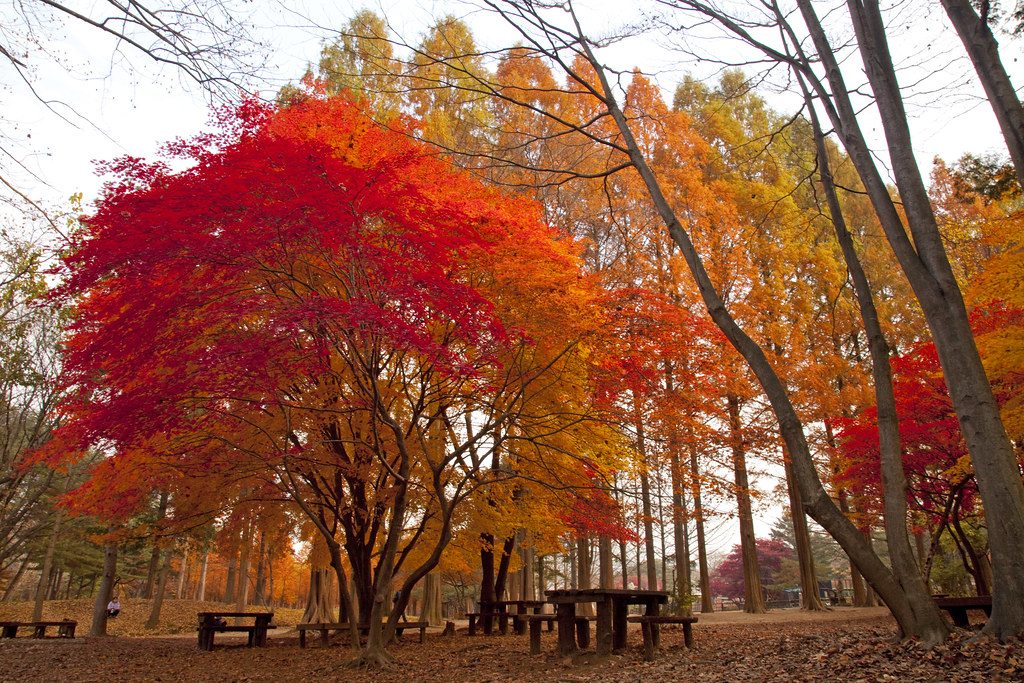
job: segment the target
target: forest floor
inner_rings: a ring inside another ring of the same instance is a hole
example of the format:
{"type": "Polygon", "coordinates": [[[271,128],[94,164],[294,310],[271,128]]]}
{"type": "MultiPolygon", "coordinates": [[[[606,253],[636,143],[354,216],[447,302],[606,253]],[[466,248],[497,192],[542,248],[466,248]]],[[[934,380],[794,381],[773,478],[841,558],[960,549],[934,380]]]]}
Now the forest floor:
{"type": "MultiPolygon", "coordinates": [[[[513,635],[469,638],[462,627],[453,638],[430,632],[422,645],[412,635],[389,650],[396,660],[393,669],[369,671],[348,668],[353,653],[345,644],[321,648],[313,638],[309,648],[300,650],[294,628],[277,628],[267,648],[247,649],[242,638],[218,634],[214,652],[198,652],[192,631],[197,603],[168,600],[166,616],[191,614],[180,626],[182,635],[39,641],[26,638],[0,640],[0,681],[294,681],[398,682],[467,681],[478,683],[505,681],[544,681],[554,683],[577,681],[773,681],[1024,681],[1024,643],[1000,644],[989,639],[974,639],[974,632],[956,631],[947,643],[929,650],[913,642],[896,642],[894,622],[883,609],[838,608],[822,614],[780,609],[760,616],[731,612],[702,615],[694,629],[695,647],[690,651],[682,646],[682,632],[676,627],[663,628],[662,649],[655,662],[643,662],[639,631],[629,632],[629,648],[623,655],[599,658],[591,650],[573,659],[555,655],[555,634],[544,632],[541,656],[530,656],[527,637],[513,635]]],[[[0,619],[13,617],[8,605],[0,605],[0,619]]],[[[209,602],[212,609],[225,607],[209,602]]]]}

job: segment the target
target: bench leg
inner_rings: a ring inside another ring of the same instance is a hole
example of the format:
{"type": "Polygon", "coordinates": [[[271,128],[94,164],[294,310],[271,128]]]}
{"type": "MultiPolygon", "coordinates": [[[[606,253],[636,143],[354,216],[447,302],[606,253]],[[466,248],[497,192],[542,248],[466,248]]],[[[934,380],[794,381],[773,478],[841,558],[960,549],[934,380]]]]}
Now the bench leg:
{"type": "Polygon", "coordinates": [[[541,648],[541,622],[536,620],[529,622],[530,650],[531,655],[535,655],[540,654],[541,648]]]}
{"type": "Polygon", "coordinates": [[[299,636],[300,648],[304,649],[306,646],[306,630],[299,630],[299,636]]]}
{"type": "Polygon", "coordinates": [[[589,620],[585,619],[578,619],[576,622],[576,634],[578,646],[582,649],[588,648],[590,643],[590,635],[589,620]]]}
{"type": "Polygon", "coordinates": [[[966,608],[953,608],[948,610],[956,627],[967,629],[969,628],[969,622],[966,608]]]}
{"type": "Polygon", "coordinates": [[[546,627],[548,632],[552,632],[554,629],[555,624],[554,620],[548,620],[546,623],[546,627]]]}
{"type": "Polygon", "coordinates": [[[419,641],[421,644],[425,642],[425,636],[426,626],[420,626],[419,629],[420,632],[419,637],[419,641]]]}
{"type": "Polygon", "coordinates": [[[644,651],[644,657],[645,661],[654,661],[655,644],[654,646],[652,623],[645,621],[641,623],[643,637],[644,651]]]}
{"type": "Polygon", "coordinates": [[[688,622],[683,622],[684,643],[686,648],[692,648],[693,646],[692,624],[688,622]]]}
{"type": "Polygon", "coordinates": [[[469,622],[468,629],[468,634],[471,636],[475,636],[476,632],[476,616],[471,614],[468,618],[469,622]]]}

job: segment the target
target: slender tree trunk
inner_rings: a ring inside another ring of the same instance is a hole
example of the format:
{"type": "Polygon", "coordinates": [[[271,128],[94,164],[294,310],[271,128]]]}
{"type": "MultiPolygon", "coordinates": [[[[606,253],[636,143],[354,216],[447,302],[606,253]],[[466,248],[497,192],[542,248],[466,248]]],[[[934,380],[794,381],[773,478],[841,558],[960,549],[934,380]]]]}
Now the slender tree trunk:
{"type": "Polygon", "coordinates": [[[18,570],[15,575],[8,584],[3,595],[1,602],[10,602],[15,594],[18,585],[27,568],[30,560],[30,557],[27,553],[21,562],[18,570]]]}
{"type": "Polygon", "coordinates": [[[236,550],[232,549],[228,560],[226,571],[226,581],[223,602],[227,603],[231,603],[235,601],[236,587],[237,561],[236,550]]]}
{"type": "MultiPolygon", "coordinates": [[[[589,538],[585,537],[578,537],[576,541],[577,575],[577,583],[579,588],[584,589],[593,588],[591,567],[592,563],[591,552],[591,546],[589,538]]],[[[594,613],[594,607],[592,603],[584,603],[577,606],[577,614],[584,616],[592,616],[594,613]]]]}
{"type": "Polygon", "coordinates": [[[979,16],[970,0],[941,0],[943,7],[960,38],[974,67],[995,115],[1005,141],[1020,184],[1024,188],[1024,112],[1013,85],[999,55],[998,43],[985,18],[979,16]]]}
{"type": "Polygon", "coordinates": [[[43,604],[50,586],[49,585],[52,579],[52,567],[57,543],[64,514],[63,508],[59,508],[55,515],[53,528],[49,538],[41,569],[39,582],[36,592],[32,615],[32,621],[42,621],[43,604]]]}
{"type": "Polygon", "coordinates": [[[691,614],[692,582],[690,567],[690,556],[688,518],[685,495],[685,483],[679,451],[679,444],[675,443],[670,452],[670,459],[672,494],[672,515],[676,561],[676,578],[675,585],[676,601],[681,614],[687,615],[691,614]]]}
{"type": "Polygon", "coordinates": [[[117,561],[117,545],[107,545],[104,552],[104,562],[101,583],[94,602],[92,622],[89,635],[93,637],[103,637],[107,635],[107,605],[111,599],[114,587],[117,561]]]}
{"type": "MultiPolygon", "coordinates": [[[[485,532],[481,534],[481,547],[480,551],[482,574],[480,600],[481,615],[488,614],[494,609],[493,604],[497,599],[495,591],[494,542],[493,535],[485,532]]],[[[482,630],[485,635],[490,635],[493,630],[493,618],[483,618],[482,630]]]]}
{"type": "Polygon", "coordinates": [[[614,575],[612,545],[612,540],[610,536],[606,534],[601,534],[598,539],[599,557],[599,588],[614,588],[614,575]]]}
{"type": "MultiPolygon", "coordinates": [[[[157,539],[154,539],[154,545],[152,550],[148,567],[146,579],[140,596],[145,599],[151,599],[153,596],[153,592],[160,564],[161,551],[157,543],[157,539]]],[[[163,491],[160,494],[155,523],[158,525],[165,518],[169,502],[169,492],[163,491]]]]}
{"type": "Polygon", "coordinates": [[[254,603],[266,606],[267,602],[265,597],[266,585],[265,563],[266,551],[265,534],[261,531],[259,535],[259,540],[257,560],[257,570],[254,591],[254,603]]]}
{"type": "Polygon", "coordinates": [[[643,516],[644,544],[646,559],[647,589],[654,590],[658,584],[656,556],[653,529],[653,516],[649,470],[651,466],[647,452],[645,433],[641,411],[638,397],[634,396],[633,407],[638,451],[641,462],[640,472],[641,494],[641,500],[643,516]]]}
{"type": "Polygon", "coordinates": [[[785,473],[790,506],[790,510],[794,531],[794,543],[797,553],[801,593],[801,609],[812,611],[825,611],[818,592],[818,586],[808,527],[802,504],[797,490],[786,450],[783,444],[785,464],[785,473]]]}
{"type": "Polygon", "coordinates": [[[749,484],[745,461],[745,447],[740,420],[740,408],[739,399],[731,393],[726,396],[734,470],[738,516],[743,564],[744,588],[744,611],[748,613],[762,613],[766,612],[760,576],[751,505],[749,484]]]}
{"type": "Polygon", "coordinates": [[[235,611],[241,612],[246,610],[248,601],[249,582],[248,578],[253,537],[255,526],[254,520],[246,520],[243,534],[242,534],[236,592],[235,611]]]}
{"type": "Polygon", "coordinates": [[[694,435],[692,429],[688,429],[688,442],[691,477],[690,481],[691,497],[693,501],[697,541],[699,582],[701,594],[701,613],[709,613],[713,612],[713,597],[710,585],[710,577],[705,534],[703,506],[698,475],[699,471],[699,457],[694,435]]]}
{"type": "MultiPolygon", "coordinates": [[[[1024,489],[1014,451],[1007,436],[971,330],[964,302],[946,253],[924,181],[915,158],[909,128],[877,0],[847,0],[857,42],[883,126],[892,169],[911,235],[907,232],[859,128],[856,109],[849,100],[841,72],[810,0],[797,0],[830,83],[833,124],[844,141],[878,215],[889,242],[922,307],[938,353],[943,372],[974,467],[983,501],[993,559],[993,573],[997,589],[985,631],[1002,639],[1024,635],[1024,489]]],[[[901,626],[914,626],[898,616],[901,626]]],[[[891,608],[893,601],[883,595],[891,608]]]]}
{"type": "Polygon", "coordinates": [[[178,578],[178,583],[176,593],[176,599],[180,600],[183,597],[186,583],[186,578],[188,566],[188,558],[189,554],[186,549],[183,553],[178,578]]]}
{"type": "Polygon", "coordinates": [[[168,549],[162,566],[159,572],[156,590],[150,614],[145,625],[146,629],[154,629],[158,627],[163,603],[166,593],[166,589],[171,568],[171,551],[168,549]]]}
{"type": "Polygon", "coordinates": [[[928,643],[938,643],[948,635],[946,623],[930,596],[914,558],[907,529],[907,482],[902,460],[902,453],[888,345],[882,329],[870,286],[855,249],[843,215],[832,176],[824,135],[814,109],[811,94],[800,80],[809,110],[817,153],[819,173],[836,234],[850,274],[868,342],[875,393],[880,446],[881,476],[884,494],[884,511],[883,518],[893,574],[905,593],[915,622],[907,636],[919,636],[928,643]]]}
{"type": "Polygon", "coordinates": [[[206,583],[208,567],[209,551],[205,551],[203,557],[200,574],[198,587],[196,596],[196,600],[200,602],[205,600],[206,583]]]}

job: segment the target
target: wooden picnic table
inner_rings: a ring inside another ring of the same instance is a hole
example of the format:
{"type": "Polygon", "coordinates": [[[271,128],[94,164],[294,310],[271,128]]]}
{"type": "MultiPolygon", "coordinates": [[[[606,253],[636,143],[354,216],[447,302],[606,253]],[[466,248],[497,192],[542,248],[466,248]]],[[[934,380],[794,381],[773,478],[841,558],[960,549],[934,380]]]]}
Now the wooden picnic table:
{"type": "Polygon", "coordinates": [[[934,601],[938,607],[949,613],[955,626],[962,628],[969,628],[969,623],[967,611],[971,609],[978,610],[984,610],[986,614],[991,615],[992,596],[954,597],[938,596],[933,596],[934,601]]]}
{"type": "MultiPolygon", "coordinates": [[[[575,635],[576,625],[576,604],[592,602],[597,605],[596,633],[596,646],[598,654],[611,654],[625,649],[626,643],[628,606],[635,604],[645,606],[645,615],[658,617],[660,606],[668,601],[669,593],[661,591],[592,588],[575,590],[565,589],[545,591],[549,601],[556,606],[559,652],[564,656],[572,654],[576,649],[575,635]]],[[[656,630],[659,626],[655,623],[650,626],[656,630]]]]}
{"type": "Polygon", "coordinates": [[[268,629],[277,628],[271,622],[274,612],[198,612],[198,643],[199,649],[208,651],[213,649],[214,633],[219,632],[246,632],[248,636],[247,647],[265,647],[268,629]],[[253,619],[253,624],[238,624],[230,625],[225,622],[229,618],[239,621],[247,619],[253,619]]]}

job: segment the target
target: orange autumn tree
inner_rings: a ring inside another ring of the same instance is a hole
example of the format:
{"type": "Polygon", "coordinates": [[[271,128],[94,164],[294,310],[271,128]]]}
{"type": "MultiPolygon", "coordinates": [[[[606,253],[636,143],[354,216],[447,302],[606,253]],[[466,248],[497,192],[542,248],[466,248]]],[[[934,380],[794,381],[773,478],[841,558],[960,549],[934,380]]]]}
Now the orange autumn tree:
{"type": "Polygon", "coordinates": [[[76,303],[76,317],[66,355],[68,399],[61,408],[66,423],[43,456],[52,460],[99,445],[112,454],[78,496],[104,489],[126,509],[137,503],[147,475],[169,469],[194,477],[257,476],[305,514],[327,543],[340,586],[353,577],[357,604],[342,606],[372,626],[361,662],[386,663],[386,648],[404,604],[391,607],[392,582],[403,569],[403,603],[414,584],[436,564],[450,537],[457,507],[506,474],[489,467],[497,452],[519,443],[518,458],[549,478],[576,469],[577,457],[559,435],[573,429],[573,439],[588,419],[585,365],[587,338],[600,323],[571,247],[541,221],[536,207],[509,199],[456,170],[411,136],[375,125],[366,111],[348,97],[323,98],[312,93],[277,109],[250,102],[219,116],[219,131],[167,146],[168,154],[191,164],[181,172],[166,163],[123,158],[107,166],[114,178],[64,261],[65,282],[58,294],[76,303]],[[402,567],[413,546],[428,537],[433,547],[417,567],[402,567]],[[560,327],[538,325],[534,314],[549,307],[563,312],[560,327]]]}

